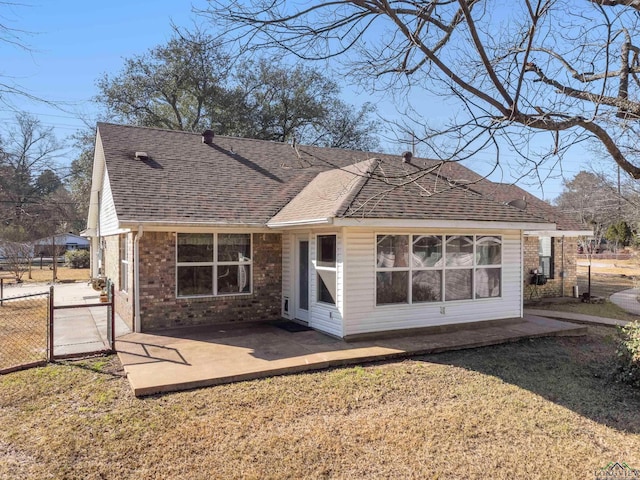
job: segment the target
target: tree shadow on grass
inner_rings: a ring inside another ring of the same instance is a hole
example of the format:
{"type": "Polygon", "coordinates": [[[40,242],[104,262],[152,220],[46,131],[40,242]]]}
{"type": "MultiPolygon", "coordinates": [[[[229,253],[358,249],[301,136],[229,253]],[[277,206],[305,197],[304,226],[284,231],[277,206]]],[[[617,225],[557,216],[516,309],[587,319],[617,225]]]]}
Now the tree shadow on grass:
{"type": "Polygon", "coordinates": [[[497,377],[507,383],[518,386],[601,424],[624,432],[636,434],[640,432],[640,391],[613,380],[615,352],[615,329],[600,328],[589,328],[589,335],[578,337],[560,337],[525,340],[515,343],[469,350],[449,352],[421,357],[418,359],[432,363],[451,365],[497,377]]]}

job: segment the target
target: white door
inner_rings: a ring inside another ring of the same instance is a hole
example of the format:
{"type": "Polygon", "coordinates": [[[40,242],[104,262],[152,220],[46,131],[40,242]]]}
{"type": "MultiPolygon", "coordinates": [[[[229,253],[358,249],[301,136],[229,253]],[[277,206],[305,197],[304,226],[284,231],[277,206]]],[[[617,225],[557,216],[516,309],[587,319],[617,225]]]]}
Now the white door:
{"type": "Polygon", "coordinates": [[[295,286],[295,318],[308,323],[309,317],[309,242],[308,237],[296,237],[295,286]]]}

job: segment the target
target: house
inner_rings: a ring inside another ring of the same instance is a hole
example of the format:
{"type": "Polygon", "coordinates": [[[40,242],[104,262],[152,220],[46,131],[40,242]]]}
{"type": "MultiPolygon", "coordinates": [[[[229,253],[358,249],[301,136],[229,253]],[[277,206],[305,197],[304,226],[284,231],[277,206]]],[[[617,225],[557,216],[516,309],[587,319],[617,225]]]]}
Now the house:
{"type": "Polygon", "coordinates": [[[410,153],[394,156],[218,136],[209,131],[200,134],[98,123],[87,234],[91,238],[92,276],[108,276],[116,286],[116,311],[137,332],[187,325],[204,325],[291,319],[344,339],[377,332],[521,317],[530,268],[523,266],[530,231],[541,237],[557,232],[557,224],[534,209],[509,205],[496,195],[499,190],[507,197],[506,187],[484,180],[470,184],[477,176],[460,165],[412,158],[410,153]]]}
{"type": "Polygon", "coordinates": [[[41,255],[49,257],[54,255],[54,247],[57,255],[63,255],[66,251],[75,250],[89,250],[90,246],[90,242],[88,239],[81,236],[70,233],[63,233],[40,239],[34,241],[34,253],[36,257],[41,255]]]}

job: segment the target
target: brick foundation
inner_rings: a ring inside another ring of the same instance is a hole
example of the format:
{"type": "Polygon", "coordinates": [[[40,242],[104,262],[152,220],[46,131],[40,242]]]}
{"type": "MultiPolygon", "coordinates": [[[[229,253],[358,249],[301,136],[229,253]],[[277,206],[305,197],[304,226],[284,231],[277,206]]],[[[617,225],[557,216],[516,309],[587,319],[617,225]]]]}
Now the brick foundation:
{"type": "Polygon", "coordinates": [[[523,276],[525,301],[545,297],[573,296],[573,286],[577,284],[577,272],[576,268],[577,250],[577,238],[563,237],[553,237],[554,247],[554,278],[549,278],[545,285],[531,285],[531,271],[539,267],[538,237],[524,237],[524,261],[523,276]]]}
{"type": "Polygon", "coordinates": [[[257,233],[252,235],[253,247],[253,293],[248,295],[196,298],[176,298],[175,234],[167,232],[145,232],[140,241],[139,250],[141,259],[140,270],[140,314],[142,331],[182,326],[223,324],[232,322],[269,321],[280,318],[281,314],[280,304],[281,300],[282,256],[281,235],[272,233],[257,233]]]}

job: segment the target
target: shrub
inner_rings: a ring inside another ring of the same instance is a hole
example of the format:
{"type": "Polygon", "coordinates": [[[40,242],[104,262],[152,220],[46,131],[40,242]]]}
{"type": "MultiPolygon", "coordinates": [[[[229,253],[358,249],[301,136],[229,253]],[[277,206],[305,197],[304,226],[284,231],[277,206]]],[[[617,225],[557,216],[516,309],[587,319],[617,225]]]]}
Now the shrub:
{"type": "Polygon", "coordinates": [[[65,260],[67,265],[71,268],[89,268],[90,264],[90,255],[89,251],[85,250],[72,250],[65,253],[65,260]]]}
{"type": "Polygon", "coordinates": [[[617,350],[617,356],[618,360],[617,375],[618,379],[635,387],[640,388],[640,321],[634,321],[619,329],[620,335],[617,350]]]}

